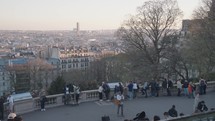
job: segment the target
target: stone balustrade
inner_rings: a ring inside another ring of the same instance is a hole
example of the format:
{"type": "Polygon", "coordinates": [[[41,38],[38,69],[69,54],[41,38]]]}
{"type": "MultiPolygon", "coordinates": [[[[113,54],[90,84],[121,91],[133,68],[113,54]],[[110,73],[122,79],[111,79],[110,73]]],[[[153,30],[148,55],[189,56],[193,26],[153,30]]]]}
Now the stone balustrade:
{"type": "MultiPolygon", "coordinates": [[[[35,111],[40,109],[40,101],[39,97],[36,97],[36,98],[24,100],[18,101],[15,102],[14,109],[17,114],[23,114],[29,112],[35,111]]],[[[47,97],[46,108],[50,108],[59,106],[64,105],[64,97],[63,99],[64,94],[57,94],[55,95],[49,95],[45,97],[47,97]]],[[[80,95],[80,103],[84,102],[95,101],[99,99],[99,95],[97,90],[89,90],[87,91],[82,91],[80,95]]],[[[213,82],[208,82],[207,91],[214,91],[215,89],[215,81],[211,81],[213,82]]],[[[5,111],[5,115],[7,115],[8,109],[8,103],[5,103],[4,106],[5,111]]],[[[171,94],[175,95],[177,91],[177,88],[174,86],[172,90],[173,93],[171,94]]]]}

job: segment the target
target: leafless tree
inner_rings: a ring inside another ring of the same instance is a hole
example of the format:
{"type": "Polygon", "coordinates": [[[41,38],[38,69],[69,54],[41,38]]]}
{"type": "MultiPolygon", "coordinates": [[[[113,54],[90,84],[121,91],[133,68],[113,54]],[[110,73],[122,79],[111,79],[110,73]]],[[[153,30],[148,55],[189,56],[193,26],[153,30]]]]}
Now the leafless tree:
{"type": "Polygon", "coordinates": [[[39,58],[35,58],[37,59],[30,60],[27,65],[28,65],[28,69],[30,73],[31,77],[31,81],[32,87],[33,90],[37,90],[43,88],[43,87],[46,88],[48,87],[48,82],[49,74],[50,74],[52,69],[52,65],[51,65],[44,60],[43,60],[39,58]],[[45,79],[45,83],[43,82],[45,79]]]}
{"type": "Polygon", "coordinates": [[[202,2],[199,7],[195,10],[194,10],[192,23],[191,23],[189,32],[190,30],[191,34],[189,36],[189,41],[186,43],[188,47],[186,49],[188,55],[189,53],[189,57],[195,67],[195,69],[197,69],[200,75],[205,74],[211,73],[215,68],[215,21],[215,0],[202,0],[202,2]]]}
{"type": "Polygon", "coordinates": [[[174,36],[178,34],[175,30],[178,23],[177,23],[180,19],[182,15],[182,13],[178,6],[177,1],[175,0],[152,0],[145,2],[142,6],[137,8],[137,14],[133,16],[123,24],[121,28],[117,31],[119,36],[123,41],[127,51],[133,51],[132,53],[136,52],[141,53],[141,57],[142,62],[146,62],[149,67],[152,77],[156,79],[160,76],[162,59],[165,55],[166,53],[166,49],[170,46],[172,41],[170,37],[170,36],[174,36]]]}

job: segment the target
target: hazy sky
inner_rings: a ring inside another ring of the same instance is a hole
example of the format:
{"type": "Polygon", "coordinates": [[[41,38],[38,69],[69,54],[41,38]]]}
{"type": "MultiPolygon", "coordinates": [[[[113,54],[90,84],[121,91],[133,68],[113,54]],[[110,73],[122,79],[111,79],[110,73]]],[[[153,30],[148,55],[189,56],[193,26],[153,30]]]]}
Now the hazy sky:
{"type": "MultiPolygon", "coordinates": [[[[142,5],[146,0],[0,0],[0,30],[71,30],[76,27],[76,23],[79,22],[80,26],[80,29],[84,30],[105,29],[116,29],[122,24],[123,20],[127,19],[129,14],[134,14],[137,7],[142,5]]],[[[184,19],[190,18],[192,14],[193,9],[199,6],[200,0],[178,0],[179,6],[184,13],[184,19]]]]}

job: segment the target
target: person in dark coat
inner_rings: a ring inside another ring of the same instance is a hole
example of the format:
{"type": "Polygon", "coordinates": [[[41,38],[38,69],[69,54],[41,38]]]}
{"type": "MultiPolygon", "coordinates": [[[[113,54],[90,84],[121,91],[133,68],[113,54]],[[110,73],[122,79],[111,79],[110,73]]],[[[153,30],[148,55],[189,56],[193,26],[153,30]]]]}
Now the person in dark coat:
{"type": "Polygon", "coordinates": [[[167,84],[168,82],[167,87],[167,96],[171,96],[171,89],[173,86],[173,84],[171,80],[168,80],[167,84]]]}
{"type": "Polygon", "coordinates": [[[44,95],[40,97],[41,109],[41,111],[45,111],[45,103],[47,100],[46,96],[44,95]]]}
{"type": "Polygon", "coordinates": [[[120,82],[119,85],[119,90],[122,95],[124,91],[124,88],[120,82]]]}
{"type": "Polygon", "coordinates": [[[169,108],[168,114],[169,112],[169,116],[173,117],[177,117],[178,115],[178,114],[175,108],[175,106],[174,104],[170,110],[169,108]]]}
{"type": "Polygon", "coordinates": [[[202,111],[200,112],[208,111],[208,110],[207,106],[206,106],[204,101],[202,101],[198,103],[197,110],[202,111]]]}
{"type": "Polygon", "coordinates": [[[0,120],[3,120],[4,118],[4,99],[1,95],[0,102],[0,120]]]}
{"type": "Polygon", "coordinates": [[[104,93],[107,101],[109,101],[110,89],[109,85],[108,84],[103,82],[102,86],[103,88],[104,93]]]}

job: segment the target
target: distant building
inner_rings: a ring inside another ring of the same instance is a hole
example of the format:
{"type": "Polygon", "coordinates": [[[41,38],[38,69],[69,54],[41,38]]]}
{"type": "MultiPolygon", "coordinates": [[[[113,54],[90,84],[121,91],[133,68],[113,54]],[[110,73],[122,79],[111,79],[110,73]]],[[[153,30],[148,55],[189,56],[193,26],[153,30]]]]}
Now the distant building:
{"type": "Polygon", "coordinates": [[[23,58],[14,59],[0,59],[0,95],[4,94],[2,93],[9,94],[15,92],[17,92],[16,93],[29,91],[30,87],[30,73],[27,71],[22,69],[23,66],[21,66],[25,64],[29,61],[27,59],[23,58]]]}
{"type": "Polygon", "coordinates": [[[49,63],[53,65],[54,69],[58,71],[67,71],[77,69],[84,69],[88,68],[90,64],[94,59],[92,55],[93,54],[89,52],[88,49],[84,48],[63,48],[61,49],[57,47],[53,47],[49,49],[48,55],[50,55],[48,59],[47,59],[49,63]]]}
{"type": "Polygon", "coordinates": [[[79,23],[77,21],[77,32],[81,31],[80,30],[79,23]]]}

